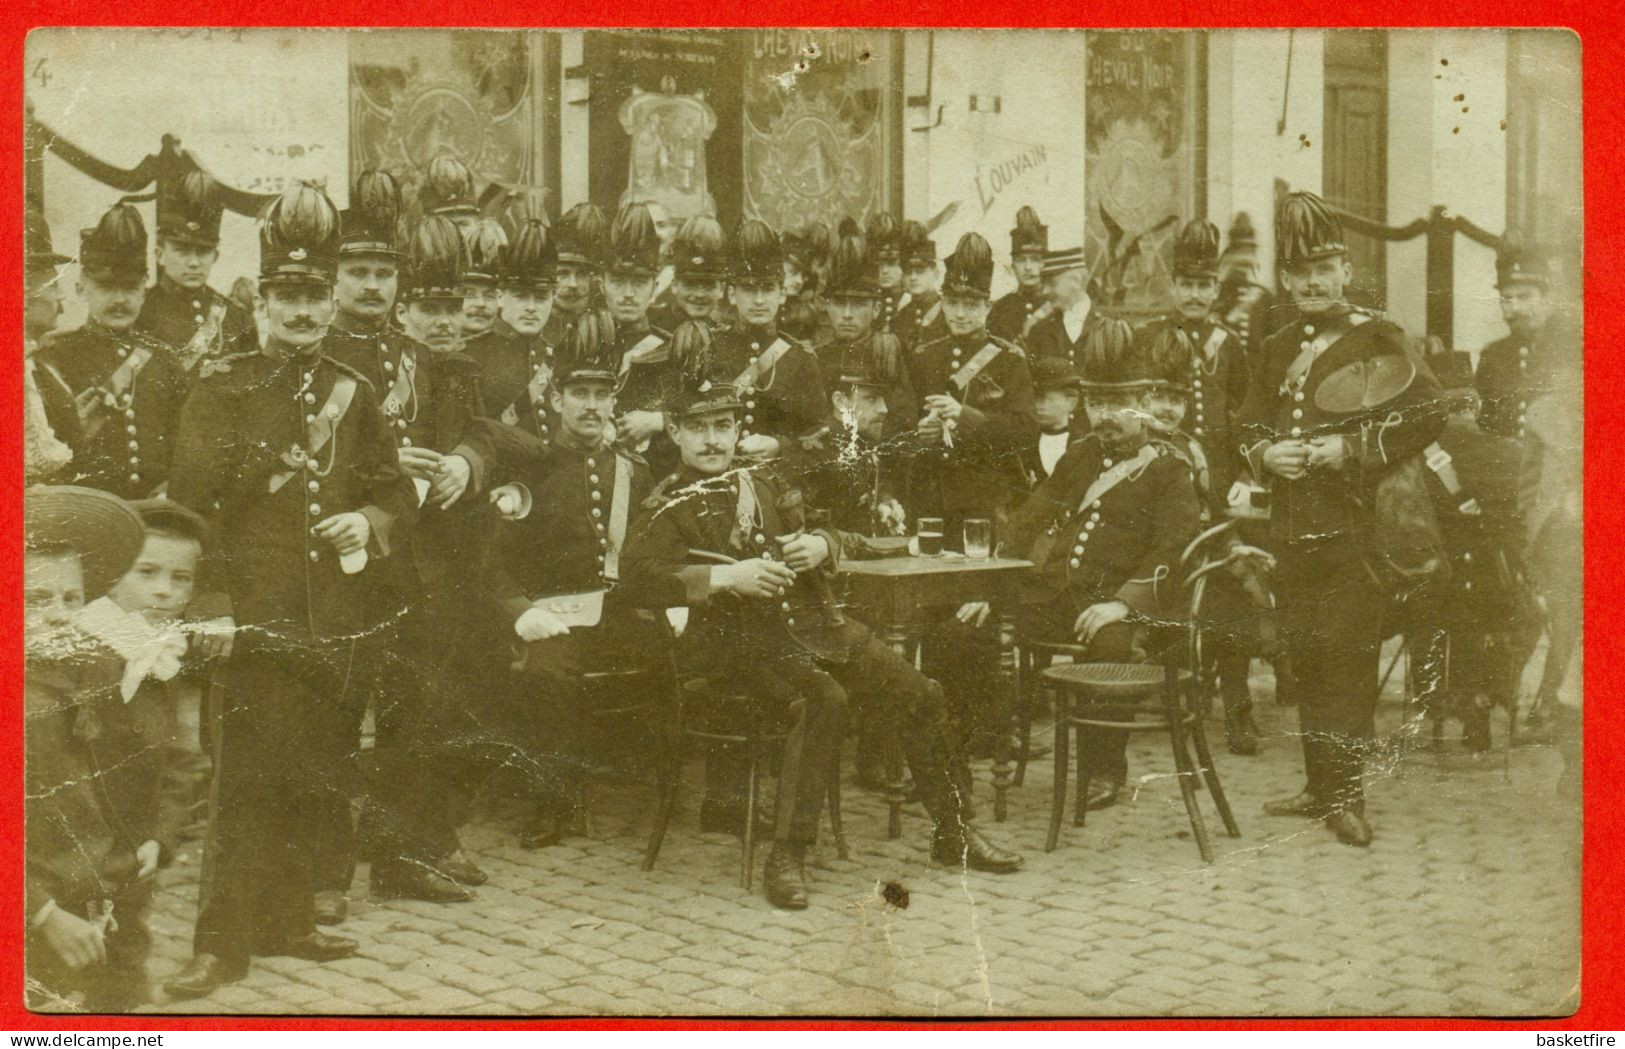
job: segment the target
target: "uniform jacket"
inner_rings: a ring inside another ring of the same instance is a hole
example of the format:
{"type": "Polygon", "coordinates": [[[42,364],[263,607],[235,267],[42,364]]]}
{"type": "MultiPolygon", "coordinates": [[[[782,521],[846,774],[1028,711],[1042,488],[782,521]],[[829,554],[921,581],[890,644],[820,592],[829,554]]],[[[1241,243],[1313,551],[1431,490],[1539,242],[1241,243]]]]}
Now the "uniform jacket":
{"type": "Polygon", "coordinates": [[[1026,600],[1037,602],[1066,596],[1079,611],[1097,602],[1118,599],[1145,616],[1163,615],[1177,606],[1180,594],[1179,557],[1199,528],[1199,508],[1189,468],[1169,446],[1156,442],[1144,443],[1146,462],[1087,505],[1082,500],[1096,479],[1119,462],[1141,454],[1140,448],[1111,455],[1097,436],[1090,434],[1076,442],[1054,471],[1011,516],[1001,554],[1033,561],[1037,566],[1027,586],[1026,600]]]}
{"type": "Polygon", "coordinates": [[[942,300],[939,292],[922,297],[911,297],[899,307],[893,320],[891,329],[903,342],[906,348],[917,347],[925,343],[948,335],[948,329],[943,314],[942,300]]]}
{"type": "Polygon", "coordinates": [[[466,343],[464,353],[478,365],[479,390],[484,409],[490,416],[548,441],[553,437],[557,423],[544,390],[541,397],[532,396],[532,381],[543,373],[551,375],[555,347],[542,337],[524,337],[499,317],[491,329],[466,343]]]}
{"type": "Polygon", "coordinates": [[[1405,333],[1394,323],[1357,311],[1351,316],[1361,319],[1318,354],[1305,375],[1301,389],[1285,389],[1287,373],[1306,345],[1319,336],[1322,322],[1300,315],[1265,341],[1263,358],[1252,377],[1240,418],[1243,452],[1255,479],[1273,491],[1270,532],[1278,540],[1347,538],[1361,543],[1369,536],[1371,488],[1384,473],[1433,442],[1445,424],[1439,386],[1424,363],[1411,354],[1405,333]],[[1316,392],[1324,378],[1348,364],[1390,354],[1405,354],[1417,365],[1416,377],[1405,394],[1371,413],[1333,416],[1316,406],[1316,392]],[[1313,472],[1294,482],[1265,471],[1262,456],[1269,444],[1295,436],[1306,440],[1334,434],[1349,439],[1352,452],[1343,470],[1313,472]]]}
{"type": "MultiPolygon", "coordinates": [[[[1035,488],[1050,476],[1044,469],[1039,442],[1044,435],[1035,429],[1034,440],[1024,449],[1023,467],[1028,487],[1035,488]]],[[[1075,417],[1066,432],[1066,446],[1068,450],[1080,440],[1091,433],[1086,419],[1075,417]]],[[[1083,413],[1081,406],[1077,414],[1082,417],[1083,413]]],[[[1059,459],[1055,464],[1055,468],[1059,468],[1059,459]]]]}
{"type": "Polygon", "coordinates": [[[901,335],[897,321],[900,311],[907,303],[907,296],[899,289],[882,291],[876,302],[876,309],[874,325],[875,330],[895,333],[901,335]]]}
{"type": "Polygon", "coordinates": [[[829,524],[839,532],[865,536],[907,535],[902,503],[908,470],[908,444],[894,439],[878,443],[851,432],[843,422],[831,414],[820,427],[783,450],[775,467],[786,483],[802,488],[808,504],[827,516],[829,524]]]}
{"type": "Polygon", "coordinates": [[[1024,346],[1028,320],[1037,312],[1042,311],[1049,301],[1041,286],[1030,290],[1020,287],[996,300],[990,310],[987,326],[991,334],[1024,346]]]}
{"type": "Polygon", "coordinates": [[[834,529],[808,527],[801,493],[770,477],[765,470],[735,470],[707,479],[685,469],[663,480],[646,502],[644,515],[633,527],[622,562],[622,595],[641,608],[689,607],[696,614],[684,636],[691,645],[727,647],[736,657],[770,659],[801,652],[829,661],[843,661],[869,634],[865,627],[841,613],[829,597],[828,583],[837,569],[846,539],[834,529]],[[831,557],[814,572],[802,574],[780,600],[745,599],[731,593],[710,594],[711,576],[724,557],[739,560],[761,557],[780,558],[776,538],[803,529],[825,537],[831,557]],[[740,483],[754,486],[754,512],[748,521],[739,521],[740,483]]]}
{"type": "Polygon", "coordinates": [[[1579,359],[1578,349],[1564,343],[1558,333],[1560,321],[1554,314],[1536,340],[1525,340],[1509,335],[1484,347],[1480,354],[1475,379],[1480,398],[1479,423],[1486,432],[1505,437],[1523,437],[1526,433],[1526,413],[1532,400],[1553,388],[1562,367],[1572,368],[1579,359]]]}
{"type": "Polygon", "coordinates": [[[1149,336],[1162,328],[1181,328],[1193,347],[1192,390],[1187,402],[1184,428],[1200,442],[1211,479],[1210,487],[1221,499],[1226,496],[1242,465],[1236,421],[1247,393],[1249,375],[1245,347],[1237,334],[1211,318],[1196,324],[1186,322],[1176,314],[1151,322],[1141,334],[1149,336]]]}
{"type": "Polygon", "coordinates": [[[811,345],[819,345],[833,337],[825,301],[817,293],[804,293],[786,299],[779,314],[779,327],[785,333],[802,342],[811,345]]]}
{"type": "Polygon", "coordinates": [[[372,525],[368,551],[373,559],[389,555],[394,525],[409,525],[417,508],[416,490],[397,465],[396,440],[385,422],[374,386],[355,370],[332,359],[319,343],[311,352],[295,355],[268,350],[223,359],[201,377],[181,416],[169,496],[208,518],[218,539],[216,562],[222,566],[238,623],[259,626],[300,639],[329,638],[361,630],[363,588],[375,564],[354,575],[343,575],[335,548],[310,534],[317,522],[340,512],[362,512],[372,525]],[[314,455],[307,446],[307,417],[322,410],[341,376],[356,382],[353,400],[335,425],[333,437],[314,455]]]}
{"type": "Polygon", "coordinates": [[[106,490],[127,499],[150,496],[169,474],[173,431],[189,383],[169,346],[142,332],[115,333],[98,325],[88,325],[53,338],[35,356],[37,363],[52,373],[75,398],[92,389],[100,390],[99,404],[81,426],[63,432],[74,453],[65,480],[106,490]],[[132,353],[151,353],[123,394],[115,399],[109,387],[115,375],[132,353]]]}
{"type": "Polygon", "coordinates": [[[715,366],[725,378],[735,379],[781,339],[789,346],[773,367],[756,378],[754,384],[738,386],[743,409],[740,419],[741,435],[760,434],[778,439],[782,451],[801,435],[817,427],[829,408],[821,364],[811,347],[773,329],[757,330],[740,325],[716,332],[713,353],[715,366]]]}
{"type": "Polygon", "coordinates": [[[1024,344],[1027,352],[1035,358],[1047,356],[1065,359],[1081,370],[1080,353],[1091,331],[1105,322],[1105,318],[1097,304],[1093,304],[1085,317],[1079,337],[1075,340],[1069,337],[1065,325],[1063,311],[1055,310],[1032,326],[1028,332],[1024,344]]]}
{"type": "Polygon", "coordinates": [[[1020,348],[979,331],[963,337],[948,336],[917,347],[909,360],[910,382],[915,398],[913,421],[926,415],[925,397],[948,393],[965,406],[952,435],[953,445],[939,444],[918,450],[912,460],[909,508],[916,516],[965,514],[991,516],[1027,484],[1022,462],[1028,446],[1036,442],[1035,396],[1027,360],[1020,348]],[[960,390],[950,378],[991,342],[1001,351],[971,380],[969,390],[960,390]]]}
{"type": "Polygon", "coordinates": [[[192,291],[161,278],[148,290],[137,321],[137,328],[161,340],[178,352],[185,351],[216,305],[225,310],[218,333],[204,356],[216,357],[239,352],[248,352],[258,348],[258,332],[252,315],[236,301],[208,287],[192,291]]]}

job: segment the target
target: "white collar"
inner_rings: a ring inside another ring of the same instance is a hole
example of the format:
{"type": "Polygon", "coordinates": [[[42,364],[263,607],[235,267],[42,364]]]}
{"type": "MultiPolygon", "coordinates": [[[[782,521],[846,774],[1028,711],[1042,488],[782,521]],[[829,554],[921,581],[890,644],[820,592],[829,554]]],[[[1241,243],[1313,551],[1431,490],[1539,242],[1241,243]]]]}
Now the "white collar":
{"type": "Polygon", "coordinates": [[[105,595],[86,605],[76,616],[77,625],[87,633],[101,641],[126,661],[126,666],[121,685],[121,695],[126,703],[133,698],[142,681],[149,676],[161,681],[171,680],[179,671],[181,658],[187,651],[187,640],[179,628],[172,625],[157,627],[139,613],[126,611],[105,595]]]}

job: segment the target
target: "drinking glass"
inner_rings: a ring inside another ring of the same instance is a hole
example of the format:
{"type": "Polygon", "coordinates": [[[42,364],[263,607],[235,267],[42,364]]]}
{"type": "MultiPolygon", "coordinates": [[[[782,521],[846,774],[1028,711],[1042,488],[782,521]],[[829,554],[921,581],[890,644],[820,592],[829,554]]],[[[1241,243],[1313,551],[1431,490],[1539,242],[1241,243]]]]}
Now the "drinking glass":
{"type": "Polygon", "coordinates": [[[921,555],[931,557],[941,556],[943,550],[943,540],[945,525],[944,518],[922,517],[917,520],[917,536],[921,555]]]}
{"type": "Polygon", "coordinates": [[[983,560],[990,557],[992,541],[992,525],[990,519],[979,519],[969,518],[964,521],[963,532],[963,548],[966,559],[983,560]]]}

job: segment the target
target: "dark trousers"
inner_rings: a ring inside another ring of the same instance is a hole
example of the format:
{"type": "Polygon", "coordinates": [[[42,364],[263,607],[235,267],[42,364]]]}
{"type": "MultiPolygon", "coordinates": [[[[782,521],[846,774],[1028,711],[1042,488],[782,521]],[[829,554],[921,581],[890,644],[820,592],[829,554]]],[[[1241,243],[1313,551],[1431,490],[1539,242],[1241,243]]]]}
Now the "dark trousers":
{"type": "Polygon", "coordinates": [[[1335,810],[1363,805],[1362,779],[1365,755],[1373,738],[1385,601],[1356,551],[1342,546],[1317,550],[1305,549],[1302,544],[1288,544],[1279,554],[1278,599],[1286,650],[1292,661],[1294,696],[1298,704],[1308,792],[1335,810]]]}
{"type": "MultiPolygon", "coordinates": [[[[26,1007],[34,1011],[53,1012],[126,1013],[151,1000],[146,969],[152,941],[147,924],[152,882],[147,881],[135,885],[111,901],[112,920],[104,934],[107,963],[75,970],[68,967],[36,930],[30,929],[26,939],[26,1007]]],[[[65,908],[79,918],[88,918],[88,908],[82,905],[65,908]]]]}
{"type": "Polygon", "coordinates": [[[346,639],[267,642],[254,632],[241,632],[228,667],[225,703],[217,738],[212,814],[206,842],[194,950],[237,961],[311,931],[322,834],[338,805],[349,806],[345,767],[352,736],[345,711],[353,706],[354,641],[346,639]]]}
{"type": "Polygon", "coordinates": [[[1249,711],[1252,705],[1249,684],[1251,654],[1258,649],[1258,609],[1254,608],[1239,582],[1222,569],[1208,575],[1200,612],[1203,622],[1203,661],[1215,671],[1226,714],[1234,715],[1249,711]]]}
{"type": "MultiPolygon", "coordinates": [[[[904,660],[888,645],[866,632],[843,663],[822,660],[799,648],[788,648],[768,658],[722,659],[719,670],[728,682],[760,700],[769,712],[786,711],[790,725],[780,772],[775,839],[798,844],[815,843],[828,785],[828,776],[845,735],[849,709],[893,727],[925,807],[938,827],[952,827],[970,819],[969,783],[947,730],[943,689],[904,660]]],[[[736,798],[742,791],[744,762],[715,763],[708,772],[708,793],[716,800],[736,798]]]]}

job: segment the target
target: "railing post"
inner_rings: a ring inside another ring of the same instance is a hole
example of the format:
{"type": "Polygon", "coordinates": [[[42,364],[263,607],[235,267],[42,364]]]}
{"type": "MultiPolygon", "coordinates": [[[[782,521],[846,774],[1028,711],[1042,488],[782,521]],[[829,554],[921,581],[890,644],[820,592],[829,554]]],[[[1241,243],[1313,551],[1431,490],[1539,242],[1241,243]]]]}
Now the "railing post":
{"type": "Polygon", "coordinates": [[[1443,206],[1434,206],[1428,217],[1426,251],[1426,335],[1437,337],[1447,348],[1453,346],[1453,304],[1455,224],[1443,206]]]}

